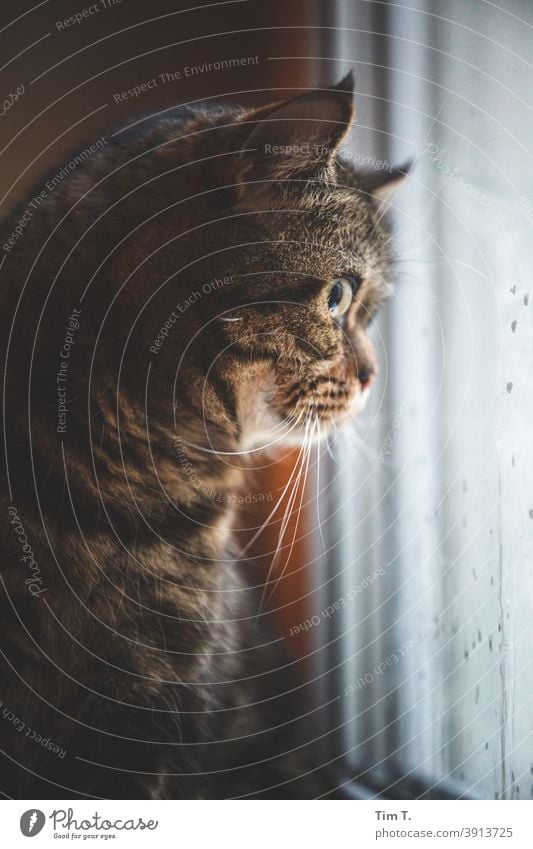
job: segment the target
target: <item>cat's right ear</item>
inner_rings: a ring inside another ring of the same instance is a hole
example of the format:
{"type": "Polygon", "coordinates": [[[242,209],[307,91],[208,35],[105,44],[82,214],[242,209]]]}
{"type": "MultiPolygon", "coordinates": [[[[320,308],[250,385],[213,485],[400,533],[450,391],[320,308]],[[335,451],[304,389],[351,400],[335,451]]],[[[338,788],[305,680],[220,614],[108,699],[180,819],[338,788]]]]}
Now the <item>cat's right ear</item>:
{"type": "Polygon", "coordinates": [[[340,144],[351,128],[355,113],[353,101],[353,78],[351,72],[332,89],[317,89],[297,97],[245,113],[240,120],[241,150],[236,163],[238,179],[243,185],[254,183],[257,189],[262,184],[294,179],[309,179],[327,171],[340,144]]]}

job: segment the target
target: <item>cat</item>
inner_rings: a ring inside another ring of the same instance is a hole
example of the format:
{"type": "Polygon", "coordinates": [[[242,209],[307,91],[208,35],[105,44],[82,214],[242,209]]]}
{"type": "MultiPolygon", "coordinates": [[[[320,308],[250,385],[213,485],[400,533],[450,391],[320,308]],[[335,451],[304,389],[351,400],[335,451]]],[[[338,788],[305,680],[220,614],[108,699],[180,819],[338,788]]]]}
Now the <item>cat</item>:
{"type": "Polygon", "coordinates": [[[362,410],[377,368],[366,328],[391,286],[391,251],[383,216],[383,196],[399,181],[406,169],[361,174],[338,152],[355,119],[351,74],[333,88],[311,90],[290,99],[251,109],[223,106],[182,107],[114,131],[74,160],[66,175],[47,180],[3,223],[0,297],[3,393],[2,507],[0,528],[1,620],[0,790],[12,798],[314,798],[325,792],[309,756],[313,741],[285,656],[270,649],[252,622],[255,602],[232,557],[230,531],[242,475],[230,458],[251,455],[257,447],[305,441],[362,410]]]}

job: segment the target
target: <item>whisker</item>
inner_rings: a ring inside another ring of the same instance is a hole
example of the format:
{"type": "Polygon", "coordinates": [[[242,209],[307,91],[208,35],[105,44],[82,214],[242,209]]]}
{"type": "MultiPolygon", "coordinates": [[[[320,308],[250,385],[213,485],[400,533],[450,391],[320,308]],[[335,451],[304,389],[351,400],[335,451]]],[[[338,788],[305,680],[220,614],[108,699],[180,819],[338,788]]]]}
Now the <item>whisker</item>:
{"type": "Polygon", "coordinates": [[[310,422],[306,419],[305,432],[300,450],[293,471],[297,471],[292,488],[281,523],[280,531],[276,547],[267,576],[264,587],[260,603],[259,611],[261,611],[264,604],[268,587],[271,581],[271,576],[275,570],[283,543],[284,537],[301,478],[306,451],[308,450],[308,439],[310,422]]]}
{"type": "MultiPolygon", "coordinates": [[[[316,507],[317,515],[318,528],[324,553],[327,551],[326,545],[322,529],[322,522],[320,514],[320,465],[321,455],[319,449],[317,459],[317,471],[316,475],[317,481],[316,507]]],[[[317,424],[320,439],[320,422],[317,418],[317,424]]],[[[328,445],[326,437],[325,444],[328,445]]]]}
{"type": "Polygon", "coordinates": [[[301,456],[305,446],[305,440],[299,450],[298,457],[291,472],[289,479],[285,485],[280,497],[267,518],[251,539],[241,550],[238,555],[238,559],[242,559],[264,530],[271,521],[280,506],[291,483],[293,477],[297,471],[301,456]]]}
{"type": "MultiPolygon", "coordinates": [[[[301,493],[298,508],[298,512],[295,521],[294,531],[288,553],[284,565],[271,590],[266,599],[262,599],[261,607],[269,603],[276,591],[285,573],[289,563],[296,540],[303,503],[305,495],[305,490],[312,450],[312,440],[315,428],[314,423],[310,431],[304,464],[302,464],[297,486],[293,490],[294,497],[291,505],[291,509],[286,513],[286,523],[282,533],[280,535],[280,544],[283,538],[291,516],[293,511],[292,509],[299,489],[301,493]],[[299,484],[302,480],[303,475],[303,481],[300,488],[299,484]]],[[[281,552],[281,545],[276,553],[281,552]]],[[[265,584],[265,591],[268,585],[269,584],[265,584]]]]}

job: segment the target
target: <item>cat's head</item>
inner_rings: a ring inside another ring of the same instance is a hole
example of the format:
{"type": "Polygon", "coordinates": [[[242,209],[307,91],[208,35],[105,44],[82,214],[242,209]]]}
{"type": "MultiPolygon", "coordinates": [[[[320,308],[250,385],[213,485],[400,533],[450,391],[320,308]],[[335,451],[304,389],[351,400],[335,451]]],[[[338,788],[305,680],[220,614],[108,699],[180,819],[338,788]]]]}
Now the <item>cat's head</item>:
{"type": "Polygon", "coordinates": [[[376,310],[390,289],[390,240],[382,221],[384,198],[406,170],[389,170],[363,175],[337,153],[354,120],[352,81],[350,75],[333,89],[316,90],[263,108],[215,116],[215,150],[207,147],[213,116],[204,116],[202,129],[195,135],[205,137],[201,152],[206,180],[216,169],[218,188],[208,194],[212,218],[207,231],[202,223],[195,250],[204,254],[192,264],[197,275],[196,298],[185,319],[195,333],[188,351],[188,360],[203,359],[195,374],[204,374],[197,401],[208,421],[236,419],[242,445],[268,444],[290,434],[301,436],[312,422],[320,421],[321,431],[362,410],[376,374],[376,359],[367,331],[376,310]]]}

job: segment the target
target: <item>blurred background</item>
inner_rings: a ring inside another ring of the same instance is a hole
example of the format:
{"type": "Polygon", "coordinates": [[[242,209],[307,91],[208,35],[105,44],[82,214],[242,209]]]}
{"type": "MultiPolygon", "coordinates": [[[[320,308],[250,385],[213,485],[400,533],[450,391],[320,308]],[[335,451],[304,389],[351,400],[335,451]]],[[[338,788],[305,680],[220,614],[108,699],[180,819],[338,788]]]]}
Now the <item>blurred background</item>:
{"type": "MultiPolygon", "coordinates": [[[[0,13],[2,99],[0,191],[5,212],[42,183],[43,177],[117,124],[205,99],[260,104],[315,86],[330,86],[352,68],[356,75],[357,124],[345,151],[366,170],[415,159],[413,174],[391,203],[390,216],[395,236],[395,293],[373,330],[382,372],[364,417],[314,452],[306,487],[297,492],[269,586],[269,617],[294,666],[295,680],[313,691],[303,707],[314,729],[317,762],[328,767],[346,796],[533,798],[532,615],[533,460],[531,451],[533,238],[531,59],[533,8],[527,0],[509,0],[501,7],[487,0],[401,3],[358,0],[238,0],[190,5],[172,0],[102,0],[78,23],[61,27],[60,22],[91,6],[87,1],[6,2],[0,13]],[[235,68],[208,69],[229,59],[248,60],[235,68]],[[121,95],[136,85],[144,89],[135,97],[121,95]]],[[[295,453],[256,462],[256,492],[271,493],[274,500],[243,508],[242,540],[256,536],[294,471],[295,453]]],[[[253,581],[265,581],[278,541],[286,500],[253,544],[246,565],[253,581]]]]}

